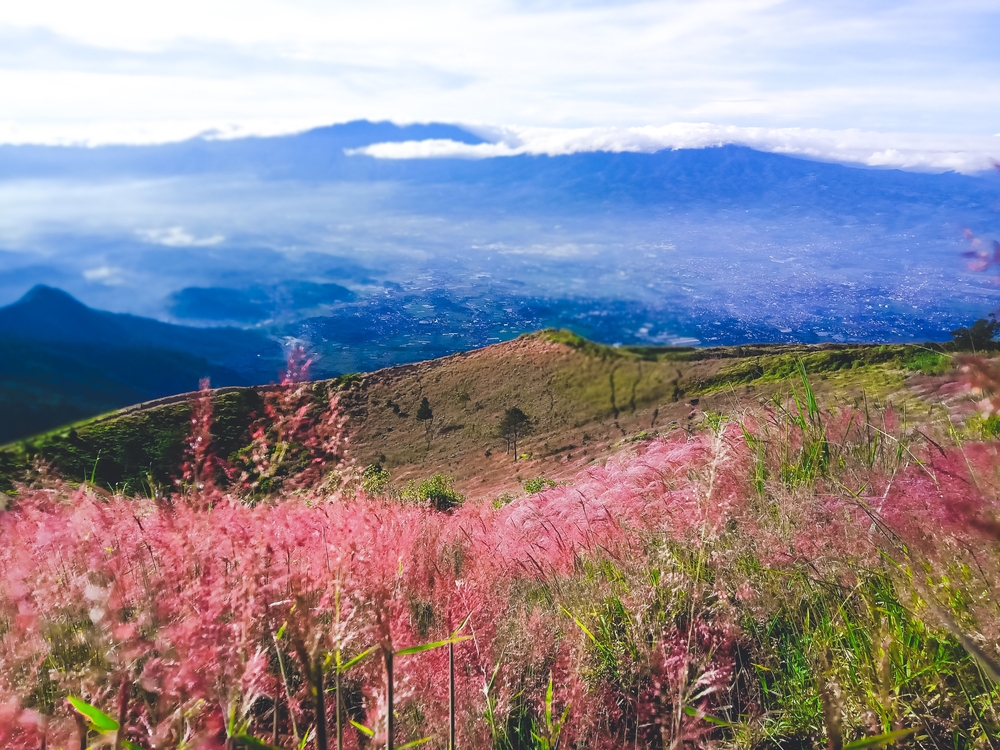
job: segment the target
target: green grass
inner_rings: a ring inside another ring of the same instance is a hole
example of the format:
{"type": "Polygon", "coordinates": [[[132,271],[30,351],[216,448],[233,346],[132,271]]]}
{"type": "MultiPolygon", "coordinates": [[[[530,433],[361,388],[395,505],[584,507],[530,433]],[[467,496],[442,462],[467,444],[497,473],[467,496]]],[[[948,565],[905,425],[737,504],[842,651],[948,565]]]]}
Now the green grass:
{"type": "Polygon", "coordinates": [[[557,483],[555,481],[542,476],[538,476],[525,481],[523,486],[525,491],[529,494],[536,494],[552,487],[555,487],[557,483]]]}
{"type": "Polygon", "coordinates": [[[987,416],[974,415],[967,421],[966,426],[973,434],[977,438],[983,440],[995,440],[1000,438],[1000,414],[991,414],[987,416]]]}
{"type": "MultiPolygon", "coordinates": [[[[72,481],[93,480],[98,486],[128,492],[150,493],[157,486],[169,486],[173,481],[183,460],[184,442],[189,430],[190,407],[186,400],[142,410],[119,414],[114,412],[84,420],[0,447],[0,491],[10,490],[14,482],[29,478],[37,461],[55,469],[62,476],[72,481]]],[[[213,394],[213,425],[214,449],[220,457],[233,459],[250,444],[249,429],[253,421],[264,414],[263,389],[242,388],[213,394]]],[[[311,386],[316,403],[325,403],[330,388],[355,388],[363,382],[363,376],[353,373],[328,381],[318,381],[311,386]]]]}
{"type": "Polygon", "coordinates": [[[400,493],[402,501],[421,503],[427,503],[437,510],[442,511],[450,510],[462,504],[466,497],[453,488],[453,477],[440,474],[435,474],[429,478],[419,482],[412,479],[400,493]]]}
{"type": "Polygon", "coordinates": [[[836,348],[750,356],[724,368],[717,374],[687,388],[690,394],[706,394],[738,385],[780,382],[797,375],[800,361],[810,375],[862,370],[883,370],[895,369],[923,372],[929,374],[939,374],[950,369],[950,358],[935,351],[911,345],[879,345],[836,348]]]}
{"type": "Polygon", "coordinates": [[[951,357],[940,352],[930,349],[909,350],[904,357],[902,363],[905,369],[928,375],[941,375],[947,373],[952,367],[951,357]]]}
{"type": "MultiPolygon", "coordinates": [[[[565,345],[585,355],[563,365],[554,362],[551,392],[570,400],[581,424],[688,397],[721,391],[739,385],[774,383],[795,377],[800,360],[810,374],[850,374],[851,383],[861,386],[889,385],[888,376],[902,380],[907,372],[938,373],[949,366],[949,357],[927,347],[911,346],[755,346],[706,349],[658,347],[612,347],[591,342],[568,330],[549,329],[532,335],[565,345]],[[681,378],[679,363],[701,361],[713,358],[732,360],[715,375],[695,382],[681,378]]],[[[36,461],[50,465],[72,482],[91,477],[101,486],[147,492],[152,485],[169,485],[175,476],[187,428],[188,408],[185,402],[131,414],[86,420],[0,448],[0,491],[9,491],[15,482],[29,476],[36,461]]],[[[249,444],[247,429],[254,414],[261,414],[261,392],[247,389],[215,396],[215,406],[219,432],[217,450],[222,457],[231,457],[249,444]]],[[[355,373],[316,386],[319,399],[328,387],[363,389],[363,376],[355,373]]]]}
{"type": "MultiPolygon", "coordinates": [[[[184,442],[189,430],[190,407],[185,401],[145,411],[126,414],[110,419],[90,420],[11,444],[0,450],[0,475],[9,485],[38,461],[56,468],[63,476],[76,481],[93,478],[95,484],[127,492],[150,493],[155,486],[170,486],[183,460],[184,442]]],[[[219,455],[230,455],[249,443],[248,427],[253,413],[262,413],[262,401],[257,390],[245,389],[216,395],[213,399],[214,415],[213,430],[219,455]]]]}
{"type": "Polygon", "coordinates": [[[536,335],[544,340],[569,346],[589,356],[604,359],[610,358],[615,359],[629,356],[628,352],[619,347],[614,347],[593,342],[567,329],[544,329],[536,335]]]}

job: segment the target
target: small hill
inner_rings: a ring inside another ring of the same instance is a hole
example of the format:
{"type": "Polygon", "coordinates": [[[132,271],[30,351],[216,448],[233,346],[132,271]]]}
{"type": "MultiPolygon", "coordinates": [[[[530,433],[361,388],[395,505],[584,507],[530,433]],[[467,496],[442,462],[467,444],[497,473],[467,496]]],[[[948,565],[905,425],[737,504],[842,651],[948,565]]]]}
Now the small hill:
{"type": "Polygon", "coordinates": [[[887,346],[788,345],[710,348],[615,348],[596,344],[564,331],[546,331],[467,353],[373,373],[345,391],[341,400],[349,415],[355,460],[365,465],[376,463],[390,469],[397,485],[438,472],[454,476],[460,489],[471,494],[517,488],[517,483],[539,475],[554,479],[570,478],[588,463],[605,458],[625,445],[679,429],[691,430],[716,414],[727,413],[789,389],[789,380],[800,389],[798,363],[803,362],[820,397],[847,404],[867,394],[915,406],[921,399],[905,384],[918,370],[940,368],[944,357],[917,347],[887,346]],[[533,420],[533,431],[517,445],[521,458],[515,463],[497,429],[506,409],[517,406],[533,420]],[[424,397],[433,412],[432,420],[419,421],[414,417],[424,397]]]}
{"type": "MultiPolygon", "coordinates": [[[[337,387],[348,422],[352,459],[360,466],[377,464],[390,471],[397,486],[441,472],[455,478],[457,488],[471,496],[517,489],[519,482],[538,476],[557,479],[574,475],[584,465],[603,458],[629,444],[678,429],[691,429],[718,414],[763,401],[795,385],[801,393],[801,361],[819,398],[841,403],[862,402],[864,398],[887,399],[921,419],[932,418],[935,407],[913,390],[914,376],[946,370],[948,357],[921,346],[787,345],[714,348],[616,348],[595,344],[566,331],[548,330],[467,353],[311,384],[318,399],[337,387]],[[516,406],[532,420],[531,434],[519,441],[517,462],[496,430],[506,410],[516,406]]],[[[110,486],[128,485],[134,490],[152,483],[169,483],[181,461],[189,414],[187,396],[178,396],[16,443],[0,451],[0,470],[9,482],[40,457],[65,476],[79,481],[96,470],[96,480],[110,486]]],[[[264,410],[261,388],[230,388],[217,391],[214,398],[216,450],[226,458],[249,444],[249,423],[264,410]]]]}
{"type": "Polygon", "coordinates": [[[61,290],[38,285],[13,304],[0,309],[0,441],[5,442],[123,406],[191,390],[205,376],[218,385],[247,385],[275,381],[282,357],[280,345],[257,333],[229,328],[196,328],[174,325],[135,316],[92,310],[61,290]]]}

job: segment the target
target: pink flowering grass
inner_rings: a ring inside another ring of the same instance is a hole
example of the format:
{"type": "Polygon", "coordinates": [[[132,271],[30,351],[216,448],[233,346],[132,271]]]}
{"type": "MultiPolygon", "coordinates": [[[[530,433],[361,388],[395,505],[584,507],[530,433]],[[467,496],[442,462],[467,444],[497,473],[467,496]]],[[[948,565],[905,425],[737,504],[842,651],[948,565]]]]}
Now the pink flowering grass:
{"type": "Polygon", "coordinates": [[[995,443],[944,446],[921,439],[890,408],[823,411],[810,400],[755,410],[703,433],[659,439],[582,472],[574,481],[499,506],[472,500],[449,512],[391,494],[367,497],[349,464],[336,393],[315,395],[293,377],[269,396],[242,467],[225,465],[211,451],[211,398],[197,396],[183,477],[171,495],[149,499],[103,493],[90,486],[21,490],[0,521],[0,744],[10,748],[79,747],[81,741],[155,748],[231,748],[248,736],[277,747],[337,747],[361,748],[426,740],[429,747],[448,747],[452,682],[457,746],[475,748],[786,746],[841,742],[915,728],[920,743],[983,743],[999,725],[993,706],[1000,700],[991,676],[998,619],[996,592],[997,455],[995,443]],[[66,698],[81,698],[120,722],[119,731],[93,732],[66,698]]]}

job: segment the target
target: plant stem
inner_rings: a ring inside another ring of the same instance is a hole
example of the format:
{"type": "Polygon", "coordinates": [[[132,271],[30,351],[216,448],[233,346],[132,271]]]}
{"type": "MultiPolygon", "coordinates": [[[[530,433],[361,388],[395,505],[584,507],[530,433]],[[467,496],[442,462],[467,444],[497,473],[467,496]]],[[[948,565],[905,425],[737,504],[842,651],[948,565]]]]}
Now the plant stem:
{"type": "Polygon", "coordinates": [[[82,716],[76,714],[75,719],[77,724],[79,733],[79,750],[87,750],[88,730],[86,723],[82,716]]]}
{"type": "Polygon", "coordinates": [[[277,693],[276,693],[273,700],[272,734],[272,739],[271,744],[277,747],[279,733],[278,714],[279,706],[277,693]]]}
{"type": "Polygon", "coordinates": [[[280,647],[276,636],[272,633],[277,658],[288,705],[289,715],[294,737],[295,743],[298,744],[300,740],[297,725],[291,703],[291,693],[289,686],[286,670],[280,647]]]}
{"type": "Polygon", "coordinates": [[[337,750],[343,750],[343,737],[341,707],[341,688],[342,664],[340,624],[341,620],[340,595],[340,579],[338,574],[335,598],[335,608],[336,624],[338,629],[337,644],[335,655],[335,692],[336,708],[335,712],[336,726],[336,738],[337,750]]]}
{"type": "Polygon", "coordinates": [[[322,662],[318,660],[315,666],[316,714],[317,712],[317,738],[316,742],[317,750],[328,750],[327,731],[325,707],[324,680],[324,672],[322,662]]]}
{"type": "Polygon", "coordinates": [[[454,642],[449,643],[449,750],[455,750],[456,746],[455,687],[454,642]]]}
{"type": "Polygon", "coordinates": [[[394,750],[394,731],[395,727],[394,716],[394,690],[393,667],[393,653],[391,648],[384,648],[384,654],[387,682],[387,750],[394,750]]]}
{"type": "Polygon", "coordinates": [[[337,750],[343,750],[343,736],[342,727],[341,704],[341,677],[339,651],[338,653],[337,668],[335,679],[336,723],[336,736],[337,750]]]}
{"type": "Polygon", "coordinates": [[[116,735],[114,746],[114,750],[122,750],[123,741],[126,728],[127,713],[130,688],[131,687],[127,676],[122,678],[119,694],[118,728],[116,735]]]}

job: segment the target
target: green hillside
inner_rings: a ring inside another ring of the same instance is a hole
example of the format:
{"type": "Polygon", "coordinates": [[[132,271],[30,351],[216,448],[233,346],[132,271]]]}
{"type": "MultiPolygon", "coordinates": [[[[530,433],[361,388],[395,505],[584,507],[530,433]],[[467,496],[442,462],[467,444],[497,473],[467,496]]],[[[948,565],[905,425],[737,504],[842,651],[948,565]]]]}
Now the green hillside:
{"type": "MultiPolygon", "coordinates": [[[[380,464],[401,481],[440,472],[452,475],[466,492],[496,487],[533,473],[560,476],[613,451],[619,443],[701,423],[707,413],[729,411],[742,399],[761,400],[780,390],[802,362],[821,396],[848,401],[867,395],[917,405],[921,399],[905,385],[911,376],[940,374],[950,367],[947,355],[920,346],[790,345],[707,348],[604,347],[563,330],[549,330],[483,349],[431,361],[311,384],[318,399],[338,388],[348,420],[352,459],[360,465],[380,464]],[[518,449],[526,458],[514,466],[495,430],[506,408],[518,406],[534,423],[518,449]],[[432,418],[417,420],[418,408],[426,397],[432,418]]],[[[14,481],[29,479],[37,464],[75,482],[90,478],[104,487],[146,492],[171,483],[181,462],[190,413],[188,397],[179,396],[115,412],[7,445],[0,450],[0,482],[8,489],[14,481]]],[[[229,458],[250,442],[249,425],[262,414],[262,388],[226,388],[214,392],[214,434],[216,454],[229,458]]],[[[928,413],[925,405],[910,410],[914,413],[928,413]]]]}

